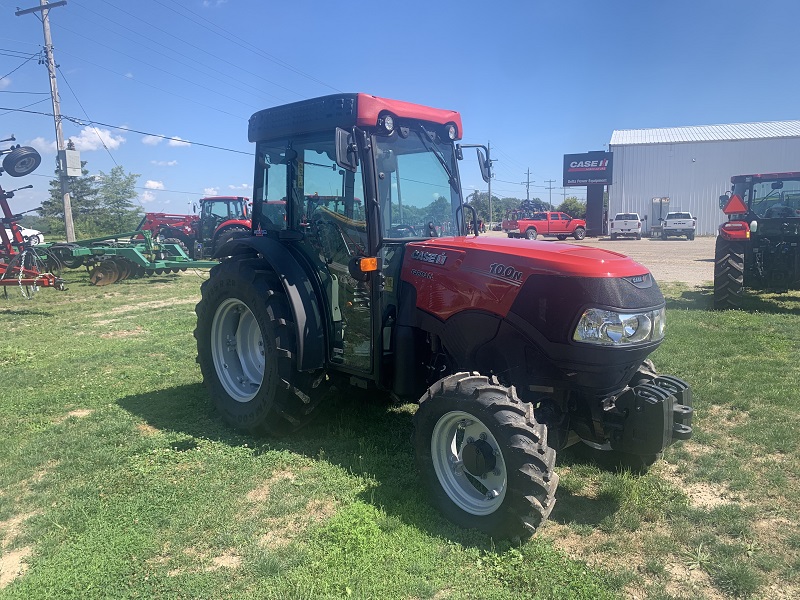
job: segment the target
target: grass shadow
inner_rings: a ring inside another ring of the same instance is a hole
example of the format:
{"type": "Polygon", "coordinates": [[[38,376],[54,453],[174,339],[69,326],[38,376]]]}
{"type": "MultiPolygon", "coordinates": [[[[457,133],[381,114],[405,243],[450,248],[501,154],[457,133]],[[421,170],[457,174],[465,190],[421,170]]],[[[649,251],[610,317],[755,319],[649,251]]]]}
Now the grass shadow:
{"type": "MultiPolygon", "coordinates": [[[[783,293],[751,292],[746,291],[740,298],[740,305],[738,309],[748,313],[781,314],[800,315],[800,291],[791,291],[783,293]]],[[[713,310],[713,285],[700,286],[689,289],[680,284],[662,284],[666,301],[667,310],[713,310]]]]}
{"type": "MultiPolygon", "coordinates": [[[[52,312],[39,309],[33,309],[9,307],[10,308],[0,308],[0,316],[19,317],[33,316],[36,317],[49,317],[54,316],[52,312]]],[[[1,293],[0,298],[4,299],[1,293]]]]}
{"type": "MultiPolygon", "coordinates": [[[[496,549],[497,545],[488,536],[473,530],[464,530],[447,521],[431,504],[418,476],[414,460],[412,410],[408,405],[400,406],[389,403],[380,396],[346,390],[331,395],[312,423],[293,434],[283,438],[267,438],[237,432],[225,424],[210,404],[206,390],[201,384],[192,384],[125,397],[117,401],[122,408],[144,420],[148,425],[163,431],[173,431],[192,438],[207,439],[238,447],[248,444],[255,456],[270,451],[286,451],[328,462],[356,476],[362,477],[374,483],[359,494],[359,499],[433,536],[441,537],[462,545],[484,549],[496,549]]],[[[594,527],[619,508],[612,502],[587,498],[560,489],[557,493],[557,503],[551,518],[563,524],[573,523],[594,527]]],[[[568,461],[581,459],[569,456],[568,461]]]]}

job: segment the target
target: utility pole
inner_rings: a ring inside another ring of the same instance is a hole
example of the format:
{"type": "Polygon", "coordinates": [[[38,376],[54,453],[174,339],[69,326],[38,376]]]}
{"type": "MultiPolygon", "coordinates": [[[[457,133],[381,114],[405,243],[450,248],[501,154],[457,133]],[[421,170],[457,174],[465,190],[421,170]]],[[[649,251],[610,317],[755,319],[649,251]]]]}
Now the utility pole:
{"type": "Polygon", "coordinates": [[[545,182],[549,184],[548,191],[549,189],[549,204],[551,212],[553,210],[552,199],[552,190],[554,189],[552,185],[556,180],[545,180],[545,182]]]}
{"type": "Polygon", "coordinates": [[[532,182],[532,180],[530,180],[530,169],[528,169],[526,173],[526,182],[524,182],[526,186],[526,201],[530,201],[529,192],[530,185],[532,182]]]}
{"type": "Polygon", "coordinates": [[[49,77],[55,127],[57,148],[59,154],[58,167],[60,185],[64,208],[64,220],[67,242],[75,242],[75,234],[71,208],[71,203],[66,161],[64,152],[65,148],[62,127],[62,121],[60,111],[60,101],[58,93],[56,77],[56,68],[50,31],[49,18],[49,12],[50,8],[63,6],[67,4],[66,0],[55,2],[48,4],[47,0],[40,0],[40,6],[33,8],[15,11],[15,15],[19,16],[30,13],[41,12],[41,18],[44,36],[46,61],[49,77]]]}

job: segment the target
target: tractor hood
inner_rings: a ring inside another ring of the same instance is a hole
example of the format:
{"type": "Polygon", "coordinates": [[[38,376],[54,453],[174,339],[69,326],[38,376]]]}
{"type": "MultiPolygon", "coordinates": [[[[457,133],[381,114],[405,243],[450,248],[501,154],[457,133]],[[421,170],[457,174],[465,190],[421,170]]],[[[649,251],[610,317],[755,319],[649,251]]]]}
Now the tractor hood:
{"type": "Polygon", "coordinates": [[[545,295],[555,300],[554,294],[562,297],[572,310],[577,310],[582,303],[622,308],[663,305],[663,298],[647,268],[621,254],[592,247],[517,239],[466,236],[441,238],[409,243],[406,248],[401,278],[416,288],[417,307],[444,320],[463,310],[481,310],[505,317],[516,303],[528,304],[545,295]]]}
{"type": "Polygon", "coordinates": [[[649,274],[648,269],[624,255],[619,253],[597,248],[544,241],[534,241],[519,239],[479,236],[438,238],[409,244],[408,251],[412,253],[417,252],[440,254],[452,253],[454,261],[470,256],[470,264],[480,260],[493,262],[497,261],[519,268],[524,267],[528,273],[544,274],[565,276],[613,278],[649,274]]]}

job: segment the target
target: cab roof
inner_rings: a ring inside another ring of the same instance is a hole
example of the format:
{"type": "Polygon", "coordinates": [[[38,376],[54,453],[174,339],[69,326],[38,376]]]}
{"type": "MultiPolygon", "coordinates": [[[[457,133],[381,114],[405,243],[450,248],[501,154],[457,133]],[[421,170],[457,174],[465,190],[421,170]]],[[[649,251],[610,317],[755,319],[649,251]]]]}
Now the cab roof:
{"type": "Polygon", "coordinates": [[[452,122],[456,127],[457,133],[456,139],[462,139],[462,123],[460,114],[456,111],[440,109],[407,102],[387,99],[361,93],[347,93],[321,97],[270,108],[254,113],[249,120],[248,135],[249,142],[255,142],[330,130],[340,127],[350,129],[355,126],[364,127],[373,127],[377,125],[379,117],[385,113],[390,113],[397,119],[414,119],[430,122],[442,126],[452,122]]]}

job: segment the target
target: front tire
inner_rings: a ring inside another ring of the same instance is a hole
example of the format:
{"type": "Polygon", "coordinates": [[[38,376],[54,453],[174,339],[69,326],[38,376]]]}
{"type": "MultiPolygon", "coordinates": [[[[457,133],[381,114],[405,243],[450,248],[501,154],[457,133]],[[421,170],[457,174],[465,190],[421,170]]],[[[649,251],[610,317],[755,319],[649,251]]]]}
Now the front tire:
{"type": "Polygon", "coordinates": [[[434,384],[423,397],[414,418],[415,428],[414,440],[417,466],[437,508],[450,520],[463,528],[475,528],[498,539],[527,538],[546,520],[554,506],[558,477],[553,471],[555,451],[547,445],[547,428],[535,420],[532,405],[521,402],[513,389],[491,383],[487,378],[476,374],[459,373],[447,377],[434,384]]]}
{"type": "Polygon", "coordinates": [[[527,229],[525,233],[525,237],[529,240],[536,240],[538,235],[538,233],[536,229],[531,227],[527,229]]]}
{"type": "Polygon", "coordinates": [[[265,261],[253,258],[226,260],[212,269],[210,278],[201,285],[201,301],[196,305],[197,325],[194,334],[197,341],[198,359],[204,379],[216,408],[229,424],[244,431],[283,435],[292,432],[310,421],[317,405],[309,396],[308,376],[296,370],[295,332],[289,305],[277,276],[265,261]]]}
{"type": "Polygon", "coordinates": [[[714,284],[713,305],[714,309],[721,310],[739,308],[744,287],[744,243],[726,240],[721,237],[717,237],[715,251],[714,284]]]}
{"type": "Polygon", "coordinates": [[[581,240],[585,238],[586,232],[585,228],[581,227],[577,227],[574,231],[573,236],[576,240],[581,240]]]}

